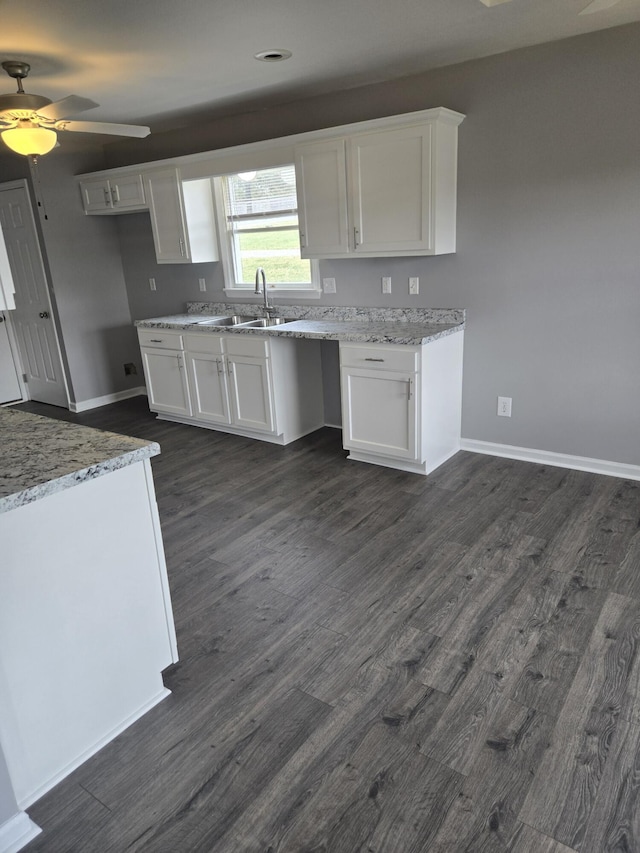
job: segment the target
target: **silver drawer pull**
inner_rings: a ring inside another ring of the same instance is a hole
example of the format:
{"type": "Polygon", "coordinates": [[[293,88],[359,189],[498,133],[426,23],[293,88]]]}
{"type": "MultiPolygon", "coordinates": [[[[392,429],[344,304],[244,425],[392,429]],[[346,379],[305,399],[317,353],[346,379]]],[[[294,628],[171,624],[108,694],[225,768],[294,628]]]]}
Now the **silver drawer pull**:
{"type": "Polygon", "coordinates": [[[163,339],[151,339],[148,341],[154,343],[159,342],[157,343],[162,342],[163,339]]]}
{"type": "Polygon", "coordinates": [[[364,361],[375,362],[384,362],[384,359],[382,358],[375,358],[365,357],[364,361]]]}

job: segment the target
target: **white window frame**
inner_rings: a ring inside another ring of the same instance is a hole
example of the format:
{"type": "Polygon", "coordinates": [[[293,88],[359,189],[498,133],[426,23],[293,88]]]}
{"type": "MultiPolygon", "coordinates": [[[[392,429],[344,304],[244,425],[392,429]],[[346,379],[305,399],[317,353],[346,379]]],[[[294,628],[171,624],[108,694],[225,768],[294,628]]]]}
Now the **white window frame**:
{"type": "MultiPolygon", "coordinates": [[[[237,283],[235,275],[235,266],[226,225],[227,219],[225,205],[223,181],[226,175],[220,175],[213,178],[213,184],[219,247],[225,285],[224,290],[225,294],[237,298],[244,298],[254,300],[256,296],[253,284],[237,283]]],[[[269,295],[277,298],[312,299],[320,298],[322,293],[318,260],[310,260],[311,283],[306,287],[266,282],[269,295]]]]}

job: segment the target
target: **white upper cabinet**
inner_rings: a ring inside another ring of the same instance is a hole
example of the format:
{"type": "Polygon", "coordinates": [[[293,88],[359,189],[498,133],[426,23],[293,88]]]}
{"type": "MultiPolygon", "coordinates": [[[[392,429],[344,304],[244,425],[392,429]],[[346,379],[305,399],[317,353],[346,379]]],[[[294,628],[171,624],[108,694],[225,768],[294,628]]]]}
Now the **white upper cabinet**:
{"type": "Polygon", "coordinates": [[[307,258],[367,256],[431,255],[454,252],[456,229],[457,129],[464,117],[458,113],[440,108],[422,113],[421,120],[403,124],[394,119],[392,127],[378,121],[369,131],[297,145],[295,155],[299,208],[301,255],[307,258]]]}
{"type": "Polygon", "coordinates": [[[302,257],[329,257],[347,254],[350,250],[346,184],[346,140],[342,138],[297,146],[295,158],[300,238],[302,257]]]}
{"type": "Polygon", "coordinates": [[[122,174],[124,175],[80,181],[80,186],[85,213],[96,214],[113,214],[146,210],[147,206],[142,178],[141,174],[122,174]]]}
{"type": "Polygon", "coordinates": [[[144,181],[151,219],[152,230],[158,263],[199,263],[219,260],[211,180],[207,178],[198,180],[182,182],[176,167],[147,172],[144,176],[144,181]]]}

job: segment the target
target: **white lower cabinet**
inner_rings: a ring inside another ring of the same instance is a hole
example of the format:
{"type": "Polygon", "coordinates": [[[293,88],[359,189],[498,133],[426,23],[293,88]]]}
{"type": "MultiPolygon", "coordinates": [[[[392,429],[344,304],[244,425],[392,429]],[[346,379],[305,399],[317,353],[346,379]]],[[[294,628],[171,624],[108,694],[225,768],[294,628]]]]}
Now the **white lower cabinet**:
{"type": "Polygon", "coordinates": [[[152,331],[140,329],[139,338],[150,409],[154,411],[181,416],[189,416],[191,412],[190,394],[186,376],[183,348],[183,336],[175,332],[164,330],[152,331]]]}
{"type": "Polygon", "coordinates": [[[426,474],[432,471],[460,449],[463,334],[458,332],[423,346],[348,343],[340,345],[343,444],[351,459],[426,474]]]}
{"type": "Polygon", "coordinates": [[[139,335],[150,409],[157,412],[159,417],[284,444],[292,441],[323,426],[322,382],[319,343],[314,341],[263,338],[258,336],[218,335],[207,332],[181,334],[140,329],[139,335]]]}
{"type": "Polygon", "coordinates": [[[397,373],[385,370],[363,369],[345,366],[341,370],[341,378],[343,417],[343,445],[346,449],[363,451],[400,459],[417,461],[419,457],[417,438],[416,375],[397,373]]]}

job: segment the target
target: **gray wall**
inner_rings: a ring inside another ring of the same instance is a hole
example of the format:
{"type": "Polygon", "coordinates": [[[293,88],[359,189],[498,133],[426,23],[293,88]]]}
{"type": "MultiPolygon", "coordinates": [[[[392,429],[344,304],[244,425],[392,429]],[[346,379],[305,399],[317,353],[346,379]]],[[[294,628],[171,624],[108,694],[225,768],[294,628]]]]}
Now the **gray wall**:
{"type": "Polygon", "coordinates": [[[102,167],[102,158],[97,164],[95,151],[79,152],[62,148],[41,159],[38,167],[45,209],[39,208],[41,235],[55,297],[74,401],[88,400],[143,384],[141,376],[124,376],[123,362],[139,362],[139,353],[131,319],[120,254],[116,222],[102,217],[88,217],[83,214],[78,186],[72,177],[76,174],[102,167]]]}
{"type": "Polygon", "coordinates": [[[17,803],[1,745],[0,746],[0,826],[20,812],[17,803]]]}
{"type": "MultiPolygon", "coordinates": [[[[640,465],[640,336],[636,330],[640,313],[640,146],[640,103],[634,94],[640,75],[640,25],[635,24],[458,65],[410,78],[266,110],[260,114],[213,121],[197,133],[203,147],[219,147],[324,126],[441,105],[461,111],[468,116],[460,128],[458,253],[434,258],[322,261],[321,275],[336,277],[338,293],[320,303],[467,308],[469,314],[465,343],[463,433],[464,437],[640,465]],[[513,418],[496,417],[497,395],[513,396],[513,418]],[[408,296],[407,277],[420,276],[420,296],[408,296]],[[393,276],[393,295],[381,295],[380,277],[393,276]]],[[[187,299],[200,299],[196,279],[205,273],[220,290],[222,285],[218,265],[157,267],[153,259],[150,228],[140,215],[129,232],[125,216],[119,225],[127,285],[133,316],[142,317],[182,310],[187,299]],[[152,274],[159,280],[159,294],[149,293],[147,279],[152,274]]],[[[145,157],[184,152],[186,134],[172,132],[149,137],[145,157]]],[[[126,142],[106,149],[109,164],[145,159],[126,142]]],[[[221,299],[223,294],[209,291],[206,298],[221,299]]]]}

